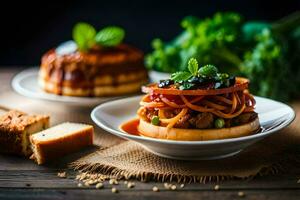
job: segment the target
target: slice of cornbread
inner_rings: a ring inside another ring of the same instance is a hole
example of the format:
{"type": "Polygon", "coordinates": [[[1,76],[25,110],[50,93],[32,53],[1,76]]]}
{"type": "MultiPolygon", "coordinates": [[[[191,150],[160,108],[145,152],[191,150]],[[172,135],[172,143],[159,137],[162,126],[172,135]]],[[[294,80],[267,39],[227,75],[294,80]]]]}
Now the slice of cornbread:
{"type": "Polygon", "coordinates": [[[84,124],[74,123],[66,122],[68,123],[63,123],[40,132],[31,136],[30,139],[32,145],[33,153],[32,157],[38,164],[42,164],[48,161],[57,159],[67,154],[78,151],[84,147],[88,146],[93,144],[93,126],[84,124]]]}
{"type": "Polygon", "coordinates": [[[31,156],[32,152],[29,141],[29,136],[35,133],[43,130],[49,127],[49,116],[41,115],[30,115],[20,111],[15,110],[11,110],[0,116],[0,152],[3,153],[13,154],[27,156],[31,156]]]}

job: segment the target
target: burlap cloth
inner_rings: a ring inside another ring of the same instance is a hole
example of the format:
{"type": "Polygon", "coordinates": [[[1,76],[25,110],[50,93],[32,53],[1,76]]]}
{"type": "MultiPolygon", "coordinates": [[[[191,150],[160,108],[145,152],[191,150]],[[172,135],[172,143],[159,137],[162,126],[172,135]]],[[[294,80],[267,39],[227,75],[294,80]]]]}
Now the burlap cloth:
{"type": "MultiPolygon", "coordinates": [[[[199,182],[216,181],[231,178],[247,178],[265,174],[275,173],[282,170],[287,170],[291,167],[297,167],[299,165],[300,125],[300,120],[299,116],[300,108],[300,103],[291,104],[297,112],[297,116],[294,122],[287,128],[269,137],[247,149],[238,155],[226,159],[206,161],[181,161],[161,158],[146,151],[139,145],[133,142],[122,140],[100,129],[95,127],[95,147],[86,154],[76,154],[77,158],[70,166],[78,170],[115,176],[119,178],[135,178],[141,180],[173,181],[186,182],[199,182]]],[[[28,99],[13,92],[10,89],[5,92],[1,90],[0,99],[0,105],[18,109],[32,113],[47,114],[51,116],[51,125],[66,121],[92,123],[90,116],[91,108],[85,108],[71,107],[66,105],[28,99]]]]}

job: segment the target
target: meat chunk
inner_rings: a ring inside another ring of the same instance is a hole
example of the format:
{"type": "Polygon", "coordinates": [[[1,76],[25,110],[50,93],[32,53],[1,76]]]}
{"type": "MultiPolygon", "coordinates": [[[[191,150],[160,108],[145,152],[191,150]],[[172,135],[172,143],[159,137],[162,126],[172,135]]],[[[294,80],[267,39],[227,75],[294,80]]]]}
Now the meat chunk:
{"type": "Polygon", "coordinates": [[[179,114],[181,111],[181,109],[173,109],[171,110],[165,110],[164,115],[165,113],[166,118],[172,118],[179,114]]]}
{"type": "Polygon", "coordinates": [[[189,118],[190,120],[190,115],[188,114],[184,115],[174,126],[176,128],[182,128],[186,129],[190,127],[189,118]]]}
{"type": "Polygon", "coordinates": [[[203,129],[212,128],[214,124],[214,118],[213,114],[209,113],[200,113],[196,115],[196,116],[189,119],[189,123],[194,127],[201,129],[203,129]]]}
{"type": "Polygon", "coordinates": [[[257,117],[257,113],[253,112],[247,112],[249,113],[244,113],[238,116],[233,119],[233,124],[235,125],[239,125],[247,123],[253,120],[257,117]]]}
{"type": "Polygon", "coordinates": [[[147,114],[147,109],[144,107],[140,107],[137,112],[137,115],[141,118],[146,121],[148,121],[147,114]]]}

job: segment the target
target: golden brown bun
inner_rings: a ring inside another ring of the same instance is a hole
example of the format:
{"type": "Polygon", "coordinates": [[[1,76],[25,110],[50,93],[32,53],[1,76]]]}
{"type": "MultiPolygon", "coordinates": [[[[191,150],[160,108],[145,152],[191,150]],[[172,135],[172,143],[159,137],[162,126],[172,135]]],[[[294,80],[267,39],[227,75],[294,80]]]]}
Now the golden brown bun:
{"type": "Polygon", "coordinates": [[[175,140],[186,141],[199,141],[212,140],[232,138],[240,137],[250,135],[254,133],[258,130],[260,126],[259,120],[258,118],[246,124],[229,128],[215,129],[187,129],[171,128],[169,129],[165,127],[152,125],[152,124],[141,119],[139,124],[138,129],[141,135],[148,137],[156,138],[161,139],[175,140]]]}
{"type": "Polygon", "coordinates": [[[61,55],[57,54],[55,50],[52,49],[45,54],[42,59],[39,75],[39,84],[41,88],[47,92],[60,95],[75,96],[108,96],[121,95],[139,92],[142,85],[148,82],[148,78],[147,71],[144,65],[143,53],[139,50],[131,46],[125,44],[121,44],[115,47],[105,48],[95,47],[86,52],[76,51],[72,53],[61,55]]]}

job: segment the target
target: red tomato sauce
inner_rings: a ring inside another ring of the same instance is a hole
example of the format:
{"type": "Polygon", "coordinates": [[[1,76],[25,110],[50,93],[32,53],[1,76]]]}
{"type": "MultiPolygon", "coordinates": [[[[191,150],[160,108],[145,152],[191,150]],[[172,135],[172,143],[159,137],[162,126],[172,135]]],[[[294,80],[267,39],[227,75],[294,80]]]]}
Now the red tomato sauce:
{"type": "Polygon", "coordinates": [[[139,136],[140,134],[137,127],[138,127],[139,123],[139,119],[134,119],[129,121],[128,121],[120,125],[120,129],[125,132],[132,135],[136,135],[139,136]]]}

